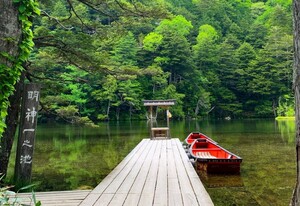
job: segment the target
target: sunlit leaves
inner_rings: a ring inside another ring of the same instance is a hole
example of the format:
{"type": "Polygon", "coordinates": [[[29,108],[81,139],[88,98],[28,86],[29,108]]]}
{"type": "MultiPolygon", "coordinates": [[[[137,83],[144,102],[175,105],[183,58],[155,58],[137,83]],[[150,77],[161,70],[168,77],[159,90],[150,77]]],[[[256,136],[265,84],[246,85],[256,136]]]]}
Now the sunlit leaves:
{"type": "Polygon", "coordinates": [[[145,50],[154,52],[158,47],[161,44],[163,37],[161,34],[153,32],[150,33],[146,36],[145,37],[143,40],[143,47],[145,50]]]}
{"type": "Polygon", "coordinates": [[[200,46],[206,43],[214,43],[218,38],[219,37],[217,32],[214,27],[210,26],[212,25],[205,24],[205,25],[200,26],[199,31],[199,33],[197,37],[197,42],[200,46]]]}
{"type": "Polygon", "coordinates": [[[179,35],[185,36],[189,34],[191,29],[193,28],[192,24],[190,21],[186,20],[186,18],[181,15],[177,15],[179,16],[176,16],[170,20],[166,19],[161,22],[160,25],[154,30],[158,33],[163,34],[168,31],[174,32],[178,34],[179,35]]]}
{"type": "Polygon", "coordinates": [[[199,27],[199,33],[197,37],[197,43],[193,48],[193,56],[194,54],[195,63],[198,68],[199,69],[203,71],[207,71],[215,67],[218,61],[218,45],[216,41],[218,40],[218,35],[214,27],[211,26],[206,24],[199,27]]]}

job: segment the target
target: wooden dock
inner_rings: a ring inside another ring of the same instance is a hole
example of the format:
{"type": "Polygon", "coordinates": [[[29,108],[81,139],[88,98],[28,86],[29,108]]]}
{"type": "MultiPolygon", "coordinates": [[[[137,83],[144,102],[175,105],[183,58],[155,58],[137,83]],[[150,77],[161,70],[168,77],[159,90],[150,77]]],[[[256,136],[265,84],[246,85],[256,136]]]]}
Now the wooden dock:
{"type": "Polygon", "coordinates": [[[90,206],[121,206],[119,205],[130,206],[138,205],[145,206],[159,205],[166,206],[191,206],[195,205],[208,206],[214,205],[188,158],[178,138],[174,139],[158,140],[143,139],[125,158],[93,191],[85,191],[81,194],[69,192],[61,192],[61,197],[65,194],[68,201],[64,204],[54,204],[56,198],[54,195],[51,202],[49,202],[50,196],[39,199],[39,193],[37,193],[37,199],[42,201],[42,206],[53,205],[71,205],[90,206]],[[75,198],[74,202],[70,197],[75,198]]]}
{"type": "Polygon", "coordinates": [[[89,194],[80,205],[82,206],[101,205],[109,205],[114,206],[125,205],[129,206],[138,205],[146,206],[147,205],[167,205],[171,206],[178,205],[187,205],[185,206],[199,205],[208,206],[213,204],[210,198],[188,158],[179,140],[180,139],[156,140],[143,139],[121,163],[93,190],[89,194]]]}

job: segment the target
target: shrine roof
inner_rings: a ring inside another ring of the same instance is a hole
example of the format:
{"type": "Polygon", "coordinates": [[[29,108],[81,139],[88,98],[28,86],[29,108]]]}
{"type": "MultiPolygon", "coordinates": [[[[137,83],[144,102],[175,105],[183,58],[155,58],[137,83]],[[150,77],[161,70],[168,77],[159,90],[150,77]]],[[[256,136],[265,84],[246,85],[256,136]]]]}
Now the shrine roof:
{"type": "Polygon", "coordinates": [[[176,101],[175,99],[171,99],[167,100],[143,100],[144,107],[145,106],[170,106],[175,105],[176,101]]]}

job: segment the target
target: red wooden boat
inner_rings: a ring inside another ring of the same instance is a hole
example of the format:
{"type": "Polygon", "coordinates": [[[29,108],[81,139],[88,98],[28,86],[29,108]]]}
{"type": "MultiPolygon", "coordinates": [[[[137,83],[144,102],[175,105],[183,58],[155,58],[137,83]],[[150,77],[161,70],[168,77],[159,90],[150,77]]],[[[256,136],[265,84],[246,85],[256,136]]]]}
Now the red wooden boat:
{"type": "Polygon", "coordinates": [[[236,173],[234,174],[240,173],[240,165],[242,161],[242,158],[228,151],[220,146],[214,142],[208,139],[203,138],[199,138],[193,142],[190,148],[190,155],[196,159],[196,163],[197,169],[203,170],[207,172],[208,173],[236,173]]]}
{"type": "Polygon", "coordinates": [[[217,145],[217,143],[207,136],[201,133],[197,132],[193,132],[189,134],[185,140],[185,142],[189,145],[191,145],[195,140],[200,139],[207,139],[211,141],[216,143],[217,145]]]}

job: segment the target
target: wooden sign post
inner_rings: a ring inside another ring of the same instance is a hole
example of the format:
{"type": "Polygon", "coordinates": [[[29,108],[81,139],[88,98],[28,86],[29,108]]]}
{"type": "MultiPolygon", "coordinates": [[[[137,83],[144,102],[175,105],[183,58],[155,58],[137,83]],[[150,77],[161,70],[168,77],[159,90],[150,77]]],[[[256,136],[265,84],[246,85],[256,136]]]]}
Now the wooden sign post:
{"type": "Polygon", "coordinates": [[[20,124],[17,151],[15,166],[15,179],[16,183],[21,184],[26,184],[30,183],[31,179],[32,164],[32,160],[34,148],[34,143],[37,121],[38,108],[39,102],[40,92],[40,88],[38,84],[25,84],[22,100],[22,104],[20,124]]]}

